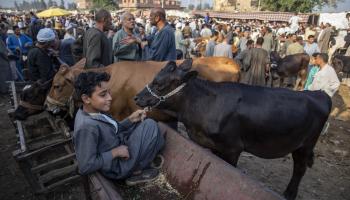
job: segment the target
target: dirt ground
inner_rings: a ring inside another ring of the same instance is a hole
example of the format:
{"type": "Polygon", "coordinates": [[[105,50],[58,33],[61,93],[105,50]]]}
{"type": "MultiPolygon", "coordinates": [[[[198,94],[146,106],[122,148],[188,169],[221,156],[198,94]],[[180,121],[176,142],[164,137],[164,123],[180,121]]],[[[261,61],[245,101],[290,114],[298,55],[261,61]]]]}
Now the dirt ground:
{"type": "MultiPolygon", "coordinates": [[[[299,190],[298,200],[350,200],[350,157],[349,152],[350,148],[350,89],[342,85],[338,93],[333,100],[333,107],[332,115],[330,119],[330,127],[328,133],[320,138],[315,151],[315,162],[312,168],[307,170],[306,174],[302,180],[299,190]]],[[[12,156],[12,152],[16,147],[16,137],[15,130],[10,121],[7,115],[7,110],[10,108],[9,97],[0,96],[0,175],[0,200],[30,200],[35,199],[23,175],[17,166],[12,156]]],[[[278,193],[282,194],[288,183],[292,172],[292,160],[290,156],[281,159],[267,160],[261,159],[246,153],[243,153],[239,161],[238,166],[242,171],[255,179],[260,181],[265,185],[278,193]]],[[[70,198],[60,198],[58,195],[55,199],[72,199],[70,198]]]]}

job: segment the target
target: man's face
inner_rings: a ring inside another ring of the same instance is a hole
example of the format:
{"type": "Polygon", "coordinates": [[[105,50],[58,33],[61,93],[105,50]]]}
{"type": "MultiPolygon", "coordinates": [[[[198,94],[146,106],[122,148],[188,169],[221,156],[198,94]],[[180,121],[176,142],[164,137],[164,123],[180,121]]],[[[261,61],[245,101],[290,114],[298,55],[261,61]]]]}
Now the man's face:
{"type": "Polygon", "coordinates": [[[311,44],[314,43],[314,38],[312,37],[310,38],[308,38],[308,42],[311,44]]]}
{"type": "Polygon", "coordinates": [[[139,33],[141,34],[145,33],[145,31],[143,27],[139,27],[139,33]]]}
{"type": "Polygon", "coordinates": [[[316,58],[312,56],[310,58],[310,63],[313,65],[317,65],[316,60],[316,58]]]}
{"type": "Polygon", "coordinates": [[[133,15],[126,15],[123,21],[123,26],[128,29],[134,29],[135,27],[135,19],[133,15]]]}
{"type": "Polygon", "coordinates": [[[89,107],[97,112],[108,112],[110,109],[112,98],[110,94],[109,88],[107,86],[107,82],[101,82],[100,85],[95,87],[95,91],[92,93],[91,97],[84,95],[82,97],[84,104],[84,106],[89,106],[89,107]]]}
{"type": "Polygon", "coordinates": [[[15,29],[15,34],[18,35],[20,35],[20,29],[18,28],[15,29]]]}
{"type": "Polygon", "coordinates": [[[104,31],[108,31],[112,29],[112,19],[110,15],[109,17],[108,17],[104,19],[104,23],[103,27],[104,31]]]}
{"type": "Polygon", "coordinates": [[[151,25],[156,26],[159,20],[159,16],[157,16],[155,12],[152,11],[150,14],[150,21],[151,25]]]}
{"type": "Polygon", "coordinates": [[[297,38],[296,35],[292,35],[291,38],[292,41],[295,42],[297,38]]]}

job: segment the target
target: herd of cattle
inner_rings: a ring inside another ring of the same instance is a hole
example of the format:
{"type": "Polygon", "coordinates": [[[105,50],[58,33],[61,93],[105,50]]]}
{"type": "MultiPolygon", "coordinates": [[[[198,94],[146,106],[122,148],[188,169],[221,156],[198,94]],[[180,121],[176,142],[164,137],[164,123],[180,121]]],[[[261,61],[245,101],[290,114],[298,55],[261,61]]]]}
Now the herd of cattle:
{"type": "MultiPolygon", "coordinates": [[[[197,143],[212,150],[215,154],[236,167],[241,152],[245,151],[266,159],[279,158],[291,153],[294,163],[293,175],[283,195],[289,200],[296,198],[299,184],[307,168],[312,166],[314,157],[313,151],[324,125],[328,118],[332,104],[330,97],[322,91],[295,91],[283,88],[271,88],[245,85],[239,83],[240,75],[240,66],[230,58],[209,57],[183,60],[172,62],[155,62],[151,61],[139,62],[123,62],[115,63],[105,68],[91,69],[100,72],[106,72],[112,76],[109,83],[112,98],[111,113],[116,119],[121,120],[140,107],[153,107],[148,116],[156,120],[168,122],[179,121],[184,123],[190,138],[197,143]]],[[[62,66],[53,79],[45,83],[33,83],[24,88],[20,97],[20,104],[14,114],[17,119],[23,120],[46,109],[57,115],[64,114],[71,123],[79,104],[74,95],[74,81],[77,76],[84,71],[85,60],[83,59],[70,68],[62,66]]],[[[276,65],[275,74],[281,78],[291,76],[299,76],[298,90],[304,87],[309,57],[305,54],[301,54],[290,57],[281,58],[271,54],[276,65]]],[[[345,73],[349,73],[349,62],[345,62],[344,57],[336,54],[331,61],[345,73]]]]}

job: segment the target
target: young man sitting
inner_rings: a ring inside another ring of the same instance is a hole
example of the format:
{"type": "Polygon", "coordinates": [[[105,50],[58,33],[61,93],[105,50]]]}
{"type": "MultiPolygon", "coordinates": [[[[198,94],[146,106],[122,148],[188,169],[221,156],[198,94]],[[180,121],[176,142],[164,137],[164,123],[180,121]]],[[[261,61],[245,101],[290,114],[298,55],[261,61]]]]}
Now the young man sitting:
{"type": "Polygon", "coordinates": [[[79,75],[75,83],[75,92],[84,104],[78,111],[75,120],[73,140],[76,152],[76,156],[78,161],[79,172],[84,175],[98,171],[107,177],[113,179],[126,179],[127,185],[133,185],[153,180],[158,176],[159,172],[155,167],[151,167],[151,163],[164,144],[164,140],[159,130],[156,122],[150,119],[145,119],[146,115],[146,111],[140,110],[136,111],[126,119],[120,122],[115,121],[112,117],[106,114],[110,109],[112,98],[107,83],[111,77],[106,73],[87,72],[79,75]]]}

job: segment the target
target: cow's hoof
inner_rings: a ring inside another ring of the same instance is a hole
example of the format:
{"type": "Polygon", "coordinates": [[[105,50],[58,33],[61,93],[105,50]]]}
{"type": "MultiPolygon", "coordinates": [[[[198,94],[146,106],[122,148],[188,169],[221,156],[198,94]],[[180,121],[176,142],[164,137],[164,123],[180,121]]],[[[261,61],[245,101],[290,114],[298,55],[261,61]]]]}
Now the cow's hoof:
{"type": "Polygon", "coordinates": [[[297,195],[297,193],[296,192],[286,191],[283,193],[283,195],[286,199],[287,200],[295,200],[297,195]]]}

